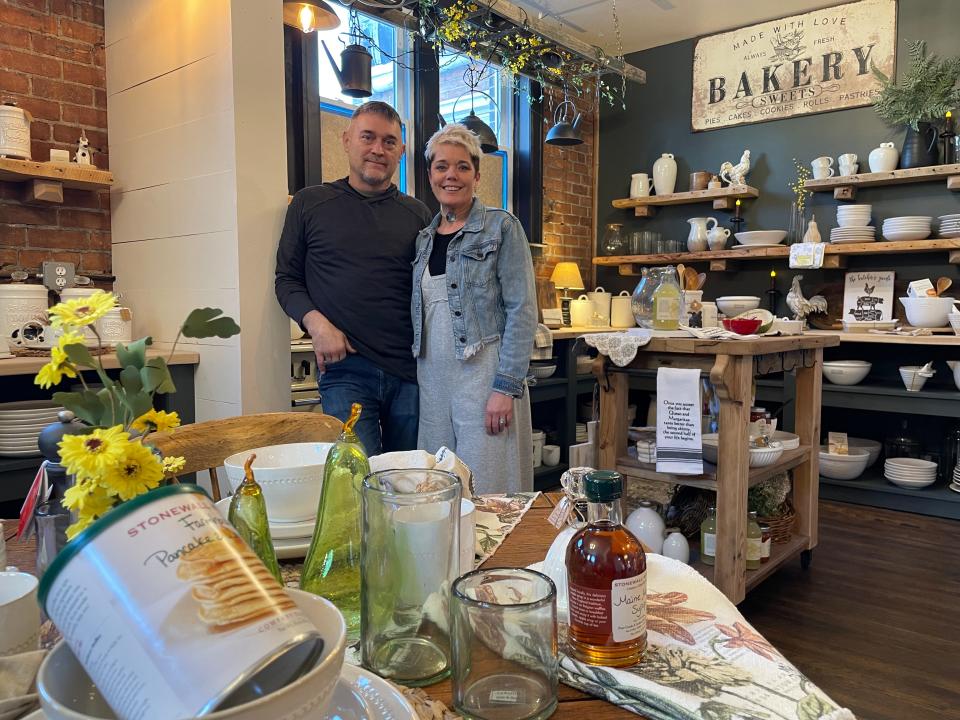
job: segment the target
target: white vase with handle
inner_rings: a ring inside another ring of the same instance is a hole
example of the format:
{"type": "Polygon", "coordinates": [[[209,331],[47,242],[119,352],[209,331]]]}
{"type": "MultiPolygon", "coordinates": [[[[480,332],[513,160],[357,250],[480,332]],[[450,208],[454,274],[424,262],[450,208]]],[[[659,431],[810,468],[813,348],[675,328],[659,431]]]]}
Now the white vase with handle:
{"type": "Polygon", "coordinates": [[[671,194],[675,191],[677,172],[677,164],[672,153],[663,153],[659,159],[654,163],[653,172],[654,188],[657,195],[664,195],[671,194]]]}
{"type": "Polygon", "coordinates": [[[687,248],[689,252],[699,252],[706,251],[708,247],[708,236],[709,232],[716,228],[718,223],[716,219],[712,217],[697,217],[686,220],[690,225],[690,229],[687,240],[687,248]],[[709,222],[713,222],[712,226],[708,227],[709,222]]]}

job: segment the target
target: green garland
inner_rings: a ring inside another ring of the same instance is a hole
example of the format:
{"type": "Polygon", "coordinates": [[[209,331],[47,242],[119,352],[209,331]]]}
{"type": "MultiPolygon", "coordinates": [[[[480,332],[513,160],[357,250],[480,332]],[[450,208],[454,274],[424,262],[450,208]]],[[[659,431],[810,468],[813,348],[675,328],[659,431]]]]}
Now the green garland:
{"type": "Polygon", "coordinates": [[[960,89],[956,86],[960,78],[960,57],[941,59],[936,55],[927,55],[925,41],[920,40],[910,44],[910,54],[913,64],[900,83],[895,83],[872,64],[872,71],[882,84],[880,96],[875,105],[876,112],[883,121],[891,126],[909,126],[918,131],[919,122],[935,122],[944,118],[947,111],[951,111],[960,106],[960,89]]]}

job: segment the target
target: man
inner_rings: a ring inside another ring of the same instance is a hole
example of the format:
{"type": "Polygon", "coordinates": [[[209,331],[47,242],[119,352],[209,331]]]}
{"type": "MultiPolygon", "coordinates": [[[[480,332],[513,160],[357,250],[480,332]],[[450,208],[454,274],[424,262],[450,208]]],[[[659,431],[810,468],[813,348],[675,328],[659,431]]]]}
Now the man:
{"type": "Polygon", "coordinates": [[[391,181],[404,151],[399,114],[385,102],[370,101],[357,108],[341,141],[349,163],[349,177],[300,190],[290,203],[278,249],[275,283],[276,295],[285,312],[309,333],[316,353],[322,406],[326,413],[346,421],[353,401],[364,405],[356,431],[368,454],[416,448],[419,400],[415,364],[411,350],[413,336],[410,309],[415,241],[419,231],[430,223],[431,215],[423,203],[398,191],[391,181]]]}

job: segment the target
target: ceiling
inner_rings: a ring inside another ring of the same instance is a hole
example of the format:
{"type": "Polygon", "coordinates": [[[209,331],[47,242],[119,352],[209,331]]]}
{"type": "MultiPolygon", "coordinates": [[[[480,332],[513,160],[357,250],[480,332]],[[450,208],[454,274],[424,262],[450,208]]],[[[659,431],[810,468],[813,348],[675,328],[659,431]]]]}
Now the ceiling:
{"type": "Polygon", "coordinates": [[[559,26],[571,36],[600,47],[613,55],[619,51],[612,17],[615,6],[620,21],[622,47],[625,54],[690,38],[715,33],[811,10],[838,4],[838,0],[779,0],[775,3],[765,0],[738,0],[734,2],[721,2],[717,0],[511,0],[535,17],[555,28],[559,26]]]}

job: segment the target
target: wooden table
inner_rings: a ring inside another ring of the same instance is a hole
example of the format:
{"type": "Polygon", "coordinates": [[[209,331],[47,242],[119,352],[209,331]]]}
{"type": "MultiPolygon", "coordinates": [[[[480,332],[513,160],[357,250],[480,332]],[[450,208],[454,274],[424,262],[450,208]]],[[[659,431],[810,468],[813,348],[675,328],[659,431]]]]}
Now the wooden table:
{"type": "Polygon", "coordinates": [[[717,516],[716,559],[712,574],[709,566],[697,567],[735,604],[744,599],[747,589],[765,578],[783,563],[802,551],[804,564],[809,562],[810,552],[817,545],[820,423],[823,348],[840,343],[836,335],[802,335],[726,341],[689,338],[653,337],[628,366],[619,369],[601,354],[593,365],[600,384],[599,468],[619,470],[624,476],[715,489],[717,516]],[[699,369],[707,372],[720,400],[719,430],[720,434],[719,461],[715,473],[693,476],[658,473],[652,464],[639,463],[627,453],[629,373],[634,370],[659,368],[664,366],[699,369]],[[796,372],[794,431],[800,436],[800,448],[786,451],[775,465],[749,470],[748,429],[754,376],[792,370],[796,372]],[[793,505],[798,515],[796,533],[788,544],[773,545],[771,560],[749,574],[746,569],[747,495],[749,486],[786,470],[793,470],[793,505]]]}

